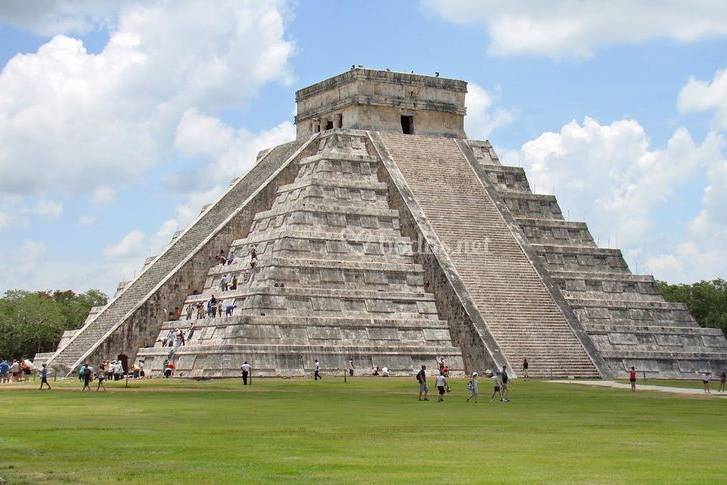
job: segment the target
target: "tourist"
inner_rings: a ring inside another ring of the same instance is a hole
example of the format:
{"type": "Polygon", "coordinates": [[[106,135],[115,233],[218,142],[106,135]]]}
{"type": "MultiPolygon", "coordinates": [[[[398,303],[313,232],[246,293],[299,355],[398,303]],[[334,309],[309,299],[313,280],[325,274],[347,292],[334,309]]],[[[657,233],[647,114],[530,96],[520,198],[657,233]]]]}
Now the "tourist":
{"type": "Polygon", "coordinates": [[[1,383],[5,383],[9,382],[9,378],[8,376],[10,365],[4,358],[0,363],[0,381],[1,383]]]}
{"type": "Polygon", "coordinates": [[[473,397],[476,404],[478,402],[479,390],[479,384],[477,380],[477,376],[478,376],[477,372],[472,372],[472,376],[467,385],[467,390],[468,388],[469,395],[466,400],[468,403],[473,397]]]}
{"type": "Polygon", "coordinates": [[[501,375],[501,402],[509,402],[508,394],[509,382],[509,377],[507,371],[506,365],[503,365],[501,375]]]}
{"type": "Polygon", "coordinates": [[[186,342],[185,341],[185,335],[183,331],[179,328],[176,328],[175,331],[177,343],[177,348],[179,345],[184,346],[186,342]]]}
{"type": "Polygon", "coordinates": [[[193,321],[190,325],[190,327],[187,334],[187,341],[191,341],[193,334],[194,336],[195,328],[195,324],[193,321]]]}
{"type": "Polygon", "coordinates": [[[217,316],[220,317],[222,317],[223,311],[223,301],[220,300],[218,306],[218,312],[217,316]]]}
{"type": "Polygon", "coordinates": [[[119,360],[117,360],[114,366],[114,379],[115,381],[119,381],[122,377],[124,370],[122,362],[119,360]]]}
{"type": "Polygon", "coordinates": [[[321,376],[320,373],[320,364],[318,360],[316,358],[315,362],[314,367],[315,365],[314,372],[314,380],[318,380],[323,378],[321,376]]]}
{"type": "Polygon", "coordinates": [[[138,379],[139,378],[140,368],[138,364],[138,362],[134,362],[134,363],[132,366],[132,374],[134,379],[138,379]]]}
{"type": "Polygon", "coordinates": [[[164,377],[169,379],[172,375],[174,371],[175,367],[174,363],[171,361],[166,361],[166,365],[164,367],[164,377]]]}
{"type": "Polygon", "coordinates": [[[228,289],[229,276],[230,275],[226,274],[221,278],[220,283],[220,288],[222,292],[226,292],[228,289]]]}
{"type": "Polygon", "coordinates": [[[447,380],[444,374],[440,373],[436,378],[436,385],[438,392],[438,402],[444,402],[444,395],[446,391],[447,384],[447,380]]]}
{"type": "Polygon", "coordinates": [[[230,286],[230,290],[235,290],[237,289],[238,281],[237,274],[233,275],[230,286]]]}
{"type": "Polygon", "coordinates": [[[353,361],[351,358],[348,363],[348,373],[351,378],[354,374],[354,366],[353,361]]]}
{"type": "Polygon", "coordinates": [[[250,374],[251,368],[250,364],[246,361],[242,364],[241,369],[243,385],[247,385],[248,383],[248,378],[250,374]]]}
{"type": "Polygon", "coordinates": [[[47,379],[48,374],[47,365],[44,363],[42,366],[40,373],[41,381],[40,386],[40,390],[43,390],[43,385],[45,384],[50,391],[51,387],[48,382],[47,379]]]}
{"type": "Polygon", "coordinates": [[[204,305],[202,302],[198,302],[197,305],[197,318],[200,319],[204,319],[205,317],[205,310],[204,305]]]}
{"type": "Polygon", "coordinates": [[[113,366],[115,365],[115,361],[106,361],[105,369],[106,371],[106,376],[109,381],[113,378],[113,366]]]}
{"type": "Polygon", "coordinates": [[[78,376],[79,382],[82,382],[84,378],[85,372],[85,364],[82,364],[79,368],[78,372],[78,376]]]}
{"type": "Polygon", "coordinates": [[[380,374],[380,368],[379,366],[375,366],[372,372],[373,377],[374,376],[379,376],[380,374]]]}
{"type": "Polygon", "coordinates": [[[529,377],[528,369],[529,367],[529,363],[527,358],[526,357],[523,359],[522,368],[523,376],[526,381],[529,377]]]}
{"type": "Polygon", "coordinates": [[[225,306],[225,316],[227,317],[232,316],[236,306],[234,299],[229,299],[225,306]]]}
{"type": "Polygon", "coordinates": [[[144,378],[145,377],[145,373],[144,366],[145,365],[144,360],[140,359],[138,362],[139,370],[139,374],[140,378],[144,378]]]}
{"type": "Polygon", "coordinates": [[[727,377],[727,373],[723,369],[720,374],[720,383],[719,392],[725,392],[725,388],[727,377]]]}
{"type": "Polygon", "coordinates": [[[388,367],[384,366],[382,369],[382,376],[385,377],[389,377],[389,371],[388,367]]]}
{"type": "Polygon", "coordinates": [[[428,388],[426,378],[426,366],[422,364],[421,369],[417,374],[416,378],[419,384],[419,401],[428,401],[428,388]]]}
{"type": "Polygon", "coordinates": [[[711,378],[711,372],[707,371],[702,374],[702,381],[704,386],[704,390],[707,394],[711,393],[709,386],[711,378]]]}
{"type": "Polygon", "coordinates": [[[194,305],[192,304],[188,304],[186,310],[186,320],[191,320],[194,309],[194,305]]]}
{"type": "Polygon", "coordinates": [[[439,362],[439,371],[440,373],[444,372],[445,364],[445,359],[442,357],[439,362]]]}
{"type": "Polygon", "coordinates": [[[496,370],[496,372],[490,377],[493,381],[493,392],[491,398],[491,403],[495,398],[495,396],[499,394],[500,398],[500,401],[502,401],[502,395],[501,388],[502,390],[501,381],[501,377],[500,372],[496,370]]]}
{"type": "Polygon", "coordinates": [[[90,391],[90,383],[92,379],[92,371],[93,373],[91,366],[86,363],[84,365],[83,381],[84,385],[83,384],[82,392],[86,390],[90,391]]]}
{"type": "Polygon", "coordinates": [[[97,382],[98,380],[96,392],[99,392],[102,387],[105,393],[106,389],[104,383],[106,376],[104,364],[102,363],[99,368],[98,372],[96,374],[97,382]]]}
{"type": "Polygon", "coordinates": [[[13,359],[11,364],[9,368],[9,371],[13,382],[19,382],[21,379],[21,372],[20,365],[19,361],[13,359]]]}
{"type": "Polygon", "coordinates": [[[635,369],[636,368],[632,366],[629,371],[629,379],[632,393],[636,391],[636,377],[637,373],[635,369]]]}

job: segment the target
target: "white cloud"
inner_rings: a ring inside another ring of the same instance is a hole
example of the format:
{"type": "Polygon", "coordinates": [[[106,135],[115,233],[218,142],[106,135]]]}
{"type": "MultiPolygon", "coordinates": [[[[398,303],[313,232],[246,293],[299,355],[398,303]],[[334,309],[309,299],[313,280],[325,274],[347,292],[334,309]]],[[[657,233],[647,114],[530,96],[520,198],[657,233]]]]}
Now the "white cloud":
{"type": "Polygon", "coordinates": [[[90,226],[95,224],[97,220],[96,217],[88,215],[82,215],[79,219],[78,221],[79,225],[86,226],[90,226]]]}
{"type": "Polygon", "coordinates": [[[0,211],[0,228],[2,228],[8,225],[9,225],[11,218],[9,217],[11,216],[6,213],[2,211],[0,211]]]}
{"type": "Polygon", "coordinates": [[[703,111],[715,111],[715,116],[714,123],[718,129],[722,129],[727,130],[727,69],[723,69],[716,72],[711,82],[700,81],[691,76],[687,83],[680,91],[678,98],[678,105],[679,111],[683,113],[703,111]]]}
{"type": "Polygon", "coordinates": [[[268,130],[258,133],[252,133],[244,129],[235,129],[215,118],[201,113],[195,109],[186,111],[176,131],[175,146],[179,153],[188,156],[201,156],[208,159],[209,163],[200,169],[199,173],[191,176],[200,183],[194,184],[195,190],[188,191],[187,200],[176,208],[176,220],[179,226],[184,226],[197,217],[203,205],[212,202],[222,195],[228,187],[231,180],[244,174],[252,167],[260,150],[272,147],[293,140],[295,136],[295,126],[289,122],[284,122],[268,130]]]}
{"type": "Polygon", "coordinates": [[[55,219],[59,218],[63,212],[63,208],[61,204],[57,202],[50,200],[39,200],[36,204],[34,212],[39,215],[55,219]]]}
{"type": "Polygon", "coordinates": [[[516,117],[512,111],[502,108],[493,108],[494,101],[493,96],[484,89],[476,84],[470,82],[468,85],[468,91],[466,97],[467,116],[465,118],[465,130],[469,138],[473,139],[482,140],[487,139],[492,131],[499,127],[509,124],[516,117]]]}
{"type": "Polygon", "coordinates": [[[93,192],[92,197],[94,203],[101,205],[106,204],[114,200],[117,193],[115,189],[106,185],[102,185],[95,188],[93,192]]]}
{"type": "Polygon", "coordinates": [[[102,27],[107,27],[111,25],[122,2],[118,0],[5,0],[0,3],[0,22],[8,23],[30,31],[39,35],[50,36],[61,33],[70,33],[83,34],[102,27]]]}
{"type": "Polygon", "coordinates": [[[142,243],[143,245],[145,238],[144,233],[138,230],[133,230],[125,235],[119,242],[104,249],[105,256],[118,257],[138,256],[143,249],[142,243]]]}
{"type": "MultiPolygon", "coordinates": [[[[558,133],[548,132],[524,144],[516,154],[518,160],[526,167],[529,179],[537,191],[557,194],[562,208],[573,219],[585,218],[602,244],[609,239],[631,249],[637,248],[651,229],[654,209],[667,202],[681,184],[687,183],[700,167],[706,166],[716,157],[721,157],[722,143],[721,138],[711,134],[700,145],[694,142],[685,128],[677,129],[664,149],[653,148],[643,128],[635,120],[621,120],[605,125],[591,118],[586,118],[582,124],[573,121],[563,126],[558,133]]],[[[513,152],[506,153],[502,156],[513,157],[513,152]]]]}
{"type": "Polygon", "coordinates": [[[722,0],[671,0],[667,2],[658,2],[647,0],[613,0],[606,2],[571,0],[557,0],[545,2],[538,0],[525,0],[505,2],[496,0],[423,0],[423,5],[445,19],[454,23],[482,25],[487,31],[490,39],[488,52],[498,55],[531,55],[588,57],[598,45],[638,42],[655,38],[669,38],[684,42],[695,41],[706,37],[727,35],[727,8],[722,0]]]}
{"type": "Polygon", "coordinates": [[[184,112],[197,107],[213,112],[218,109],[242,106],[266,82],[288,80],[287,63],[294,47],[285,38],[284,23],[285,5],[279,2],[267,2],[227,0],[214,2],[191,0],[184,2],[152,2],[128,5],[123,9],[106,46],[97,54],[89,53],[80,40],[58,35],[31,54],[18,54],[7,63],[0,74],[0,170],[4,175],[0,181],[0,191],[18,194],[38,193],[55,190],[73,193],[95,190],[99,185],[120,184],[131,181],[149,167],[169,158],[176,128],[184,112]]]}

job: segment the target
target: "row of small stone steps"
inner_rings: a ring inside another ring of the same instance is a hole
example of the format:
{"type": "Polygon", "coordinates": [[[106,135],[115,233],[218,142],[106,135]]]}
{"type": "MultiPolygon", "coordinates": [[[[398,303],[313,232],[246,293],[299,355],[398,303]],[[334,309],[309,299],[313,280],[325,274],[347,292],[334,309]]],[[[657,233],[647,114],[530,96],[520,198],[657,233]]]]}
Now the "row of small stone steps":
{"type": "Polygon", "coordinates": [[[727,344],[721,332],[711,332],[700,329],[683,304],[665,302],[651,276],[635,275],[630,272],[619,250],[597,247],[585,223],[563,221],[561,212],[554,197],[530,193],[529,184],[523,179],[524,173],[512,167],[494,166],[484,159],[480,166],[511,212],[533,248],[541,258],[550,275],[596,345],[603,358],[619,361],[631,359],[643,363],[645,359],[679,362],[679,368],[695,361],[724,361],[727,344]],[[674,347],[665,350],[672,342],[674,347]]]}
{"type": "Polygon", "coordinates": [[[541,376],[560,375],[576,375],[580,377],[598,377],[598,372],[530,262],[522,250],[456,144],[453,140],[387,134],[381,136],[389,152],[439,239],[450,248],[456,248],[458,243],[487,242],[487,250],[480,252],[450,251],[449,257],[484,319],[489,331],[501,347],[510,363],[517,367],[525,356],[531,362],[530,374],[541,376]],[[535,344],[536,338],[543,344],[535,344]]]}

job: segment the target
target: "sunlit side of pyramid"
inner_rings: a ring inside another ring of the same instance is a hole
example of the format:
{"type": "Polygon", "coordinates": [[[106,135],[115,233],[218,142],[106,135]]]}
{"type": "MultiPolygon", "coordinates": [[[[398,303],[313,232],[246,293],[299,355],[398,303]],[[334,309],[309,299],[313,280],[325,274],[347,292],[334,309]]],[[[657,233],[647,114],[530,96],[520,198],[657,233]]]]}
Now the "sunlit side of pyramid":
{"type": "Polygon", "coordinates": [[[554,196],[532,193],[522,168],[502,166],[488,141],[467,140],[463,128],[466,82],[451,79],[358,68],[297,91],[297,140],[261,152],[252,170],[232,183],[227,193],[209,207],[158,256],[147,261],[140,276],[124,285],[107,306],[96,311],[80,330],[65,336],[56,353],[39,357],[66,371],[86,360],[145,358],[149,372],[159,372],[165,359],[175,362],[178,376],[215,377],[238,375],[241,362],[249,361],[259,375],[296,376],[311,372],[317,358],[324,372],[342,372],[350,358],[358,370],[387,366],[394,375],[411,375],[422,363],[434,367],[436,359],[444,357],[455,374],[507,364],[515,375],[526,356],[532,377],[591,377],[620,375],[631,365],[651,376],[670,377],[723,368],[727,363],[727,342],[720,330],[699,328],[683,305],[663,301],[651,276],[632,275],[619,250],[598,248],[584,223],[565,221],[554,196]],[[186,320],[187,308],[214,296],[232,314],[186,320]],[[164,347],[161,342],[173,328],[188,329],[193,322],[196,330],[184,347],[164,347]],[[220,278],[236,276],[237,286],[222,292],[220,278]],[[258,261],[250,278],[250,248],[255,247],[258,261]],[[231,264],[219,264],[217,255],[234,256],[231,264]]]}

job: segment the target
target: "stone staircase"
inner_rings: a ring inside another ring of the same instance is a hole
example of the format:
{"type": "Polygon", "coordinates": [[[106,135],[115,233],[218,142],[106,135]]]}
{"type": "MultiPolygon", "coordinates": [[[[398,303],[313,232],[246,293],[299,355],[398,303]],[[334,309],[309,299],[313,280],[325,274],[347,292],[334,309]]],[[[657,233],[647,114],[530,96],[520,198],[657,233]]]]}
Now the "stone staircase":
{"type": "Polygon", "coordinates": [[[248,235],[231,243],[232,263],[210,267],[203,290],[186,298],[182,320],[165,322],[158,335],[161,341],[170,330],[195,328],[192,340],[172,351],[160,344],[139,350],[152,373],[161,371],[163,360],[173,358],[179,375],[212,377],[237,376],[244,359],[252,364],[257,375],[302,376],[311,373],[317,358],[323,372],[340,374],[351,358],[359,372],[370,373],[373,366],[387,367],[392,375],[413,375],[423,362],[433,369],[438,358],[445,357],[453,374],[461,374],[464,366],[460,350],[452,344],[447,320],[440,319],[434,296],[424,288],[423,268],[413,262],[412,241],[400,235],[399,212],[389,207],[387,185],[377,180],[378,157],[369,154],[366,135],[330,132],[321,135],[318,152],[296,160],[300,170],[292,183],[280,186],[269,208],[256,213],[248,235]],[[233,310],[231,315],[198,318],[197,311],[186,321],[186,307],[207,302],[214,296],[233,310]],[[221,279],[236,276],[238,287],[222,291],[221,279]],[[254,246],[257,256],[254,270],[250,270],[250,250],[254,246]]]}
{"type": "MultiPolygon", "coordinates": [[[[530,375],[540,377],[598,377],[598,371],[538,274],[454,140],[446,138],[437,138],[379,133],[385,147],[403,176],[425,218],[434,230],[469,294],[474,301],[486,324],[488,330],[502,349],[512,369],[518,372],[523,358],[527,357],[530,363],[530,375]]],[[[522,172],[494,174],[503,186],[527,188],[522,172]]],[[[531,217],[538,210],[551,205],[550,198],[543,198],[523,214],[531,217]]]]}
{"type": "Polygon", "coordinates": [[[130,282],[99,312],[78,331],[64,346],[60,347],[47,362],[51,366],[70,371],[78,365],[103,343],[110,333],[123,324],[130,315],[145,302],[149,295],[166,279],[173,275],[176,268],[186,259],[228,219],[240,205],[267,177],[276,168],[291,156],[301,146],[300,142],[292,142],[277,147],[269,152],[243,177],[235,183],[230,188],[216,203],[212,205],[185,231],[173,240],[169,246],[152,262],[146,262],[144,269],[137,278],[130,282]]]}
{"type": "Polygon", "coordinates": [[[503,211],[508,212],[519,227],[533,253],[562,297],[566,300],[605,364],[605,373],[622,376],[632,364],[641,372],[662,377],[693,377],[695,372],[707,370],[716,371],[727,366],[727,342],[720,330],[700,328],[682,304],[665,302],[658,290],[653,277],[632,274],[618,249],[598,248],[585,223],[565,221],[554,196],[532,193],[522,168],[503,166],[491,154],[491,147],[483,147],[482,143],[467,140],[474,154],[477,167],[494,189],[503,211]]]}

